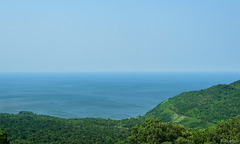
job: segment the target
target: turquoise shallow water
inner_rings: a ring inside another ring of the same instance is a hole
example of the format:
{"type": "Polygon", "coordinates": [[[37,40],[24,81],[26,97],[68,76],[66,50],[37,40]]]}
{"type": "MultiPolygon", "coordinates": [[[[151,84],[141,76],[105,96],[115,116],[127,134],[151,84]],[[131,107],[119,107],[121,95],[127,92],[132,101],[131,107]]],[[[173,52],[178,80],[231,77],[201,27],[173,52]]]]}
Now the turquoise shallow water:
{"type": "Polygon", "coordinates": [[[162,101],[174,96],[182,92],[187,91],[204,89],[217,84],[227,84],[240,79],[240,73],[214,73],[210,73],[0,73],[0,113],[17,113],[20,111],[31,111],[38,114],[42,114],[68,118],[74,118],[95,117],[116,119],[120,119],[132,117],[139,115],[143,115],[162,101]]]}

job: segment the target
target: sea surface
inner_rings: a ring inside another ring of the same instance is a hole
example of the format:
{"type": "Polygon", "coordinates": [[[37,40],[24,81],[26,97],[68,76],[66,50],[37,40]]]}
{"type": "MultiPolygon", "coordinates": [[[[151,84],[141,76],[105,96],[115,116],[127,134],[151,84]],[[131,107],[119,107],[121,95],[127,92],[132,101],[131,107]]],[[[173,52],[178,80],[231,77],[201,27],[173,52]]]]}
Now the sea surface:
{"type": "Polygon", "coordinates": [[[143,115],[161,102],[182,92],[204,89],[217,84],[228,84],[237,80],[240,80],[240,73],[234,72],[201,72],[186,72],[188,73],[181,72],[177,73],[171,72],[163,72],[159,73],[155,72],[150,73],[135,73],[130,73],[0,73],[0,113],[17,113],[20,111],[30,111],[35,113],[66,118],[84,118],[88,117],[103,118],[120,119],[132,117],[139,115],[143,115]]]}

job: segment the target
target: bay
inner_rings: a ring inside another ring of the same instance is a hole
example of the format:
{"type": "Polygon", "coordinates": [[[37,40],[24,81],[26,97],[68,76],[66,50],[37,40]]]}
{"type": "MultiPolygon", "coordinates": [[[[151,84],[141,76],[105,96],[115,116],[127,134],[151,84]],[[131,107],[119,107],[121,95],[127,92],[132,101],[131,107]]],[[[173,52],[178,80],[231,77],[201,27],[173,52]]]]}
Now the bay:
{"type": "Polygon", "coordinates": [[[0,113],[17,113],[20,111],[30,111],[35,113],[66,118],[84,118],[88,117],[103,118],[120,119],[132,117],[139,115],[143,115],[161,102],[182,92],[196,90],[204,89],[217,84],[227,84],[240,79],[240,72],[127,72],[114,73],[0,73],[0,113]]]}

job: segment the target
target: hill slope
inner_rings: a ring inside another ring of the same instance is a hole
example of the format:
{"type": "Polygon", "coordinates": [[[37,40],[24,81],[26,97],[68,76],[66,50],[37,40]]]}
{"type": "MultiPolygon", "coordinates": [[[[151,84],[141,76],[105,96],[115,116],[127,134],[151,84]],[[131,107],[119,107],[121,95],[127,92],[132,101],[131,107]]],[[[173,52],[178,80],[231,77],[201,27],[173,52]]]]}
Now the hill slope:
{"type": "Polygon", "coordinates": [[[198,91],[184,92],[159,104],[153,109],[148,112],[143,116],[146,118],[155,117],[159,117],[166,122],[170,121],[183,124],[187,127],[192,127],[190,128],[198,127],[202,127],[211,126],[222,120],[226,120],[230,118],[235,116],[240,115],[240,80],[227,85],[221,84],[202,90],[198,91]]]}
{"type": "Polygon", "coordinates": [[[135,118],[119,120],[104,119],[96,118],[67,119],[49,116],[42,115],[38,115],[31,112],[21,112],[18,114],[12,114],[0,113],[0,126],[2,130],[7,131],[11,143],[66,143],[70,144],[81,143],[115,143],[123,141],[126,137],[130,135],[131,127],[142,122],[142,120],[135,118]]]}

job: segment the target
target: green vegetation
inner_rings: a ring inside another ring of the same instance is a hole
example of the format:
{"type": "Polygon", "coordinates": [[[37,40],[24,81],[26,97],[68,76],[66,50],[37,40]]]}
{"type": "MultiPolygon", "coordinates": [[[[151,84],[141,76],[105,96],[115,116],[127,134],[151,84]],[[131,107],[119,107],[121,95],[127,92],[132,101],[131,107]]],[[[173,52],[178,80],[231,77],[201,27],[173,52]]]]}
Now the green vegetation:
{"type": "Polygon", "coordinates": [[[169,100],[174,106],[174,111],[178,112],[179,113],[193,117],[206,120],[215,123],[219,121],[220,120],[226,120],[230,118],[235,116],[240,115],[239,106],[240,108],[240,89],[239,87],[240,81],[235,82],[229,85],[218,85],[204,90],[191,92],[186,92],[179,95],[173,98],[169,99],[169,100]],[[186,102],[183,106],[182,102],[186,102]]]}
{"type": "Polygon", "coordinates": [[[145,114],[144,116],[145,120],[147,118],[162,118],[160,119],[164,122],[171,122],[175,123],[182,124],[186,127],[190,128],[194,128],[198,127],[202,128],[214,126],[214,124],[201,120],[195,118],[182,115],[177,113],[172,110],[173,108],[171,104],[170,104],[168,100],[167,100],[165,101],[164,101],[154,108],[145,114]]]}
{"type": "Polygon", "coordinates": [[[226,122],[222,121],[220,122],[214,127],[203,129],[187,129],[182,125],[170,123],[164,123],[159,120],[161,119],[156,118],[148,119],[139,126],[137,124],[136,126],[132,128],[132,135],[127,138],[126,142],[130,144],[143,143],[148,143],[152,144],[156,143],[173,144],[200,144],[205,143],[209,144],[224,143],[240,143],[240,116],[234,118],[232,118],[226,122]]]}
{"type": "Polygon", "coordinates": [[[149,118],[160,117],[163,122],[170,122],[182,124],[186,127],[190,128],[194,128],[198,127],[202,128],[214,126],[218,122],[222,120],[226,120],[232,117],[235,117],[240,114],[240,80],[235,82],[229,85],[225,85],[221,84],[216,86],[211,87],[207,89],[198,91],[184,92],[172,98],[161,103],[153,109],[146,113],[145,118],[149,118]]]}
{"type": "Polygon", "coordinates": [[[192,135],[191,132],[192,131],[187,130],[181,125],[169,123],[162,123],[160,119],[156,118],[158,119],[148,119],[139,126],[137,124],[136,126],[132,128],[132,132],[130,137],[127,138],[126,142],[130,144],[147,143],[152,143],[150,144],[167,142],[172,142],[176,141],[180,139],[184,139],[185,140],[192,135]]]}
{"type": "Polygon", "coordinates": [[[0,114],[0,128],[6,132],[0,131],[0,143],[8,143],[7,136],[11,143],[66,143],[105,143],[109,144],[116,143],[170,143],[178,144],[197,143],[221,143],[219,142],[231,143],[231,140],[234,141],[240,140],[240,117],[236,117],[240,115],[240,80],[229,85],[217,85],[204,90],[198,91],[185,92],[162,102],[143,116],[127,119],[117,120],[94,118],[68,119],[42,115],[38,115],[31,112],[21,112],[17,114],[10,114],[4,113],[0,114]]]}
{"type": "Polygon", "coordinates": [[[0,129],[0,144],[9,144],[9,142],[7,138],[7,133],[5,131],[1,131],[0,129]]]}
{"type": "Polygon", "coordinates": [[[144,121],[139,118],[134,118],[121,120],[117,120],[94,118],[72,119],[66,119],[48,116],[41,115],[37,115],[30,112],[21,112],[18,114],[0,114],[0,124],[1,128],[8,132],[11,143],[68,143],[68,144],[72,143],[76,144],[77,143],[115,143],[120,142],[130,135],[131,127],[137,124],[139,124],[144,121]]]}

